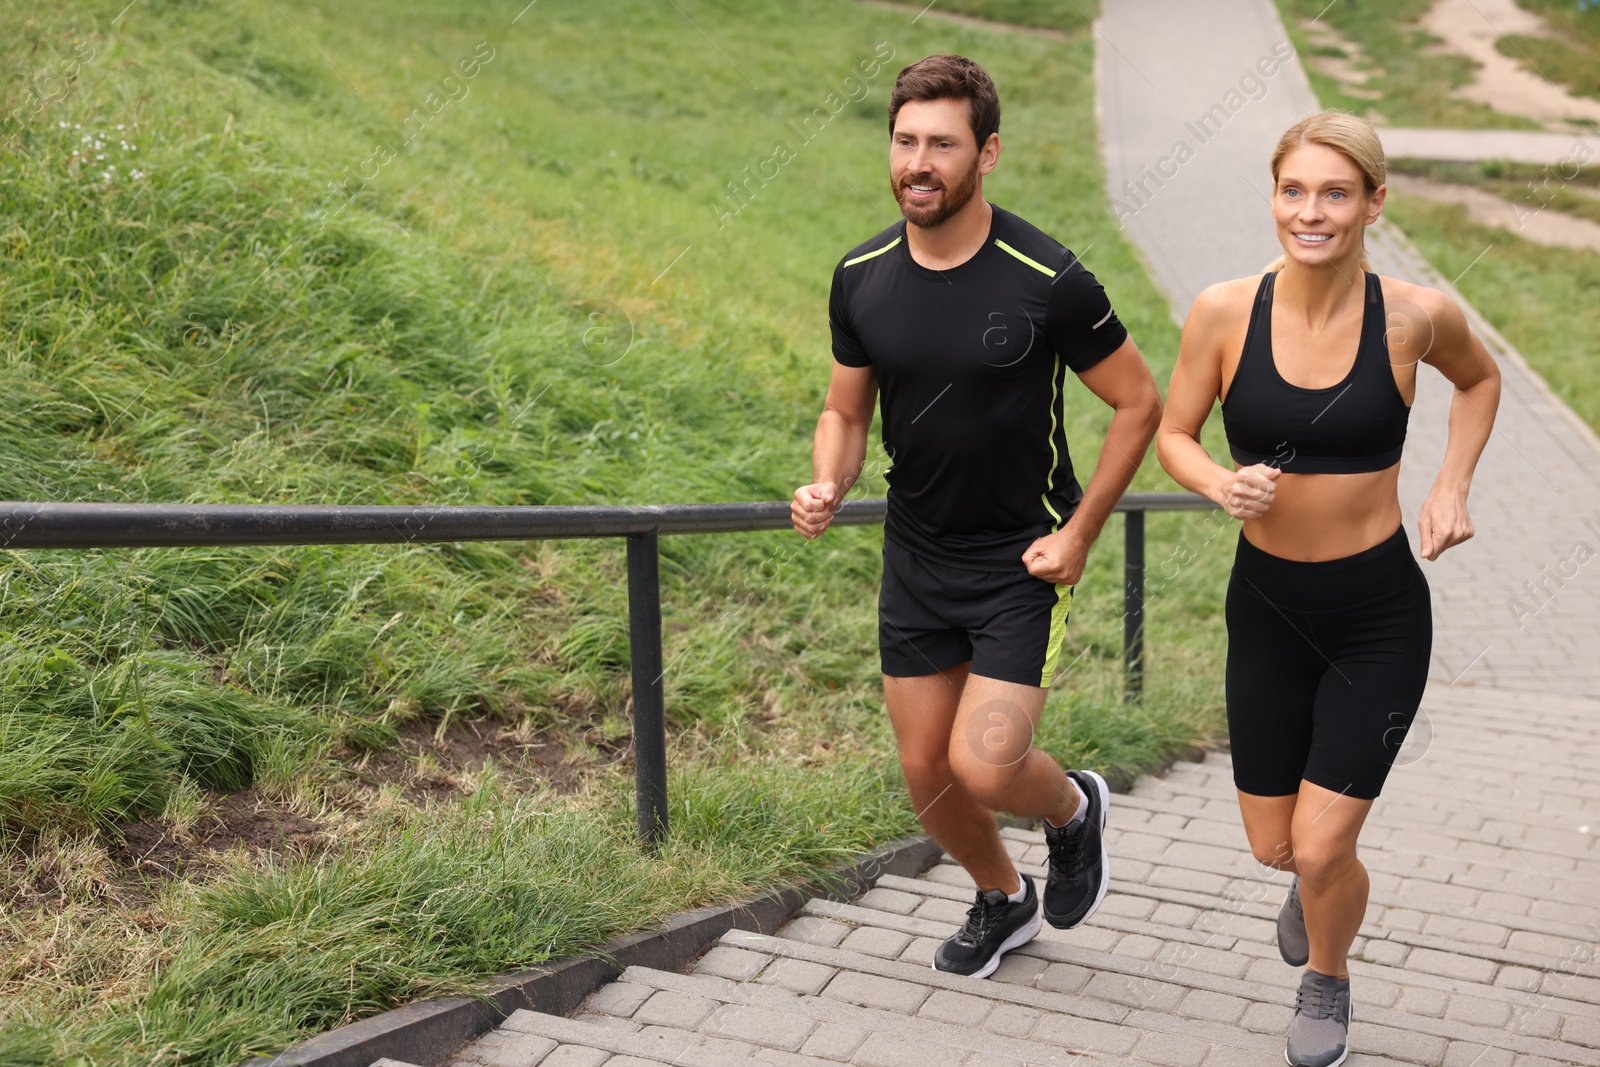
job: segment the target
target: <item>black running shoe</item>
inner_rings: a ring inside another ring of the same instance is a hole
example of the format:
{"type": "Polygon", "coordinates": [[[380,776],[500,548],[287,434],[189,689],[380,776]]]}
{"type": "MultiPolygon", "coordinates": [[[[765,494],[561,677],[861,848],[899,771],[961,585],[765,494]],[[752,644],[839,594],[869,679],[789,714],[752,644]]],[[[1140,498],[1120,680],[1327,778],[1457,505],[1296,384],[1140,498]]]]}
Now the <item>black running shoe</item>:
{"type": "Polygon", "coordinates": [[[1044,918],[1057,928],[1070,929],[1086,921],[1102,903],[1109,883],[1108,863],[1103,838],[1109,791],[1103,778],[1093,771],[1067,771],[1086,797],[1087,808],[1083,820],[1071,828],[1055,829],[1046,822],[1044,831],[1049,853],[1047,882],[1044,897],[1044,918]]]}
{"type": "Polygon", "coordinates": [[[1001,890],[979,891],[963,927],[941,945],[934,957],[933,969],[978,978],[986,978],[997,968],[1004,953],[1031,940],[1040,931],[1039,902],[1032,878],[1021,874],[1021,880],[1026,891],[1024,899],[1018,903],[1011,903],[1001,890]]]}

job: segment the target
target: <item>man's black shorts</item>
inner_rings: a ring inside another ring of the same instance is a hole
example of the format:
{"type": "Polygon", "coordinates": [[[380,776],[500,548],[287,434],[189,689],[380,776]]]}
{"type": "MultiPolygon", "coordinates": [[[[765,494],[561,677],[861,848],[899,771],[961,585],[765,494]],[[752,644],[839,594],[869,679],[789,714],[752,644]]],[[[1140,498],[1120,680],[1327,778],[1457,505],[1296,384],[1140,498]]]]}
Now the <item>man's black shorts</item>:
{"type": "Polygon", "coordinates": [[[1030,686],[1048,687],[1057,667],[1072,598],[1072,586],[1051,584],[1022,570],[992,571],[959,569],[924,559],[887,537],[884,543],[884,565],[879,604],[882,673],[898,678],[934,674],[970,660],[972,674],[1030,686]]]}

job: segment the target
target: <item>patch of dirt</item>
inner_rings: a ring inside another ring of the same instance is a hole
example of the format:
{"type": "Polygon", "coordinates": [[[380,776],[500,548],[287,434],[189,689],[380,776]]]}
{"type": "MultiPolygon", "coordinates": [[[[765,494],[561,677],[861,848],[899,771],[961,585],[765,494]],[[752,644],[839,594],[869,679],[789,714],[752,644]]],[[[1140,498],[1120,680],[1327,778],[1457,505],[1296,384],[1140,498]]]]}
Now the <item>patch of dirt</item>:
{"type": "Polygon", "coordinates": [[[1439,182],[1415,176],[1391,173],[1387,183],[1392,189],[1438,202],[1463,206],[1469,219],[1477,224],[1506,229],[1525,239],[1548,246],[1600,251],[1600,225],[1590,220],[1541,208],[1537,201],[1519,204],[1475,187],[1439,182]]]}
{"type": "Polygon", "coordinates": [[[120,827],[120,840],[108,839],[105,845],[112,861],[124,872],[161,880],[198,873],[213,864],[220,853],[242,849],[252,855],[313,855],[326,850],[334,839],[328,828],[278,803],[267,800],[253,788],[237,794],[207,794],[203,813],[186,834],[158,819],[142,820],[120,827]]]}
{"type": "Polygon", "coordinates": [[[1325,23],[1302,20],[1301,27],[1312,47],[1340,52],[1344,55],[1318,54],[1309,52],[1301,57],[1307,66],[1331,77],[1338,82],[1341,92],[1353,97],[1364,99],[1380,99],[1383,94],[1366,86],[1366,82],[1377,69],[1359,44],[1346,38],[1334,28],[1325,23]]]}
{"type": "Polygon", "coordinates": [[[1437,0],[1420,22],[1423,29],[1444,42],[1437,49],[1466,56],[1479,64],[1472,82],[1454,91],[1456,96],[1487,105],[1503,113],[1523,116],[1564,131],[1585,119],[1600,122],[1600,101],[1575,96],[1497,50],[1496,41],[1505,36],[1552,37],[1548,24],[1537,15],[1518,6],[1514,0],[1437,0]]]}
{"type": "Polygon", "coordinates": [[[573,793],[580,787],[588,766],[618,762],[632,751],[618,752],[597,735],[584,740],[595,744],[599,761],[576,758],[567,741],[547,735],[529,735],[483,718],[453,718],[441,735],[437,722],[411,721],[400,726],[398,746],[361,754],[336,753],[361,785],[399,784],[411,800],[442,799],[465,793],[466,780],[493,762],[502,780],[518,788],[573,793]]]}

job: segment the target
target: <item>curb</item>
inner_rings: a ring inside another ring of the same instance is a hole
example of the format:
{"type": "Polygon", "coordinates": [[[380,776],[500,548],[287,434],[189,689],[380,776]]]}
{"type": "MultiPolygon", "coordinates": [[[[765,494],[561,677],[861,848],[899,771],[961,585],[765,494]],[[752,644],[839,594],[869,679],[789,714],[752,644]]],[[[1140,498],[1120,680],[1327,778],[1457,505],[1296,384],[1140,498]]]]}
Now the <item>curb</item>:
{"type": "Polygon", "coordinates": [[[500,976],[476,996],[447,998],[406,1005],[311,1038],[273,1057],[255,1058],[243,1067],[367,1067],[383,1057],[433,1067],[520,1008],[564,1016],[630,965],[679,971],[731,928],[772,935],[810,899],[819,896],[843,900],[861,894],[885,874],[913,877],[927,869],[943,851],[924,834],[894,840],[825,872],[817,882],[772,890],[746,902],[705,907],[671,917],[662,927],[610,941],[586,955],[500,976]]]}

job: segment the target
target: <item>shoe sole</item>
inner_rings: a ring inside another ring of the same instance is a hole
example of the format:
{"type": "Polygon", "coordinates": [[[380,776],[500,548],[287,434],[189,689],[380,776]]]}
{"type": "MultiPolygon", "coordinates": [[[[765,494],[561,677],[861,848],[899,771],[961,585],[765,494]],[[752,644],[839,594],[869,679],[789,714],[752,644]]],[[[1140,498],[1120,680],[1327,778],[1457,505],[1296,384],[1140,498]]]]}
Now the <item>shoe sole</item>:
{"type": "MultiPolygon", "coordinates": [[[[1346,1022],[1347,1039],[1344,1052],[1338,1058],[1326,1065],[1326,1067],[1338,1067],[1348,1058],[1350,1051],[1350,1046],[1348,1038],[1348,1033],[1350,1025],[1353,1020],[1353,1010],[1347,1015],[1346,1022]]],[[[1289,1057],[1287,1046],[1284,1053],[1286,1063],[1291,1067],[1297,1067],[1289,1057]]]]}
{"type": "Polygon", "coordinates": [[[1095,913],[1102,902],[1109,887],[1109,863],[1104,838],[1104,831],[1109,804],[1109,789],[1103,777],[1092,771],[1080,772],[1092,780],[1099,798],[1100,864],[1102,875],[1096,896],[1086,912],[1076,921],[1069,924],[1064,917],[1060,921],[1045,911],[1045,917],[1056,929],[1072,929],[1087,921],[1095,913]]]}
{"type": "Polygon", "coordinates": [[[1030,924],[1020,929],[1004,941],[991,958],[979,969],[969,974],[963,974],[959,971],[947,970],[938,967],[936,957],[931,969],[940,972],[978,979],[984,979],[991,975],[998,967],[1004,954],[1033,939],[1043,929],[1040,915],[1036,912],[1030,924]]]}

